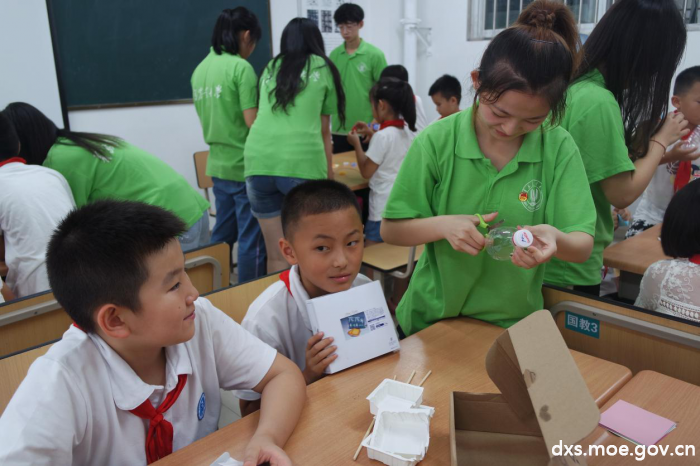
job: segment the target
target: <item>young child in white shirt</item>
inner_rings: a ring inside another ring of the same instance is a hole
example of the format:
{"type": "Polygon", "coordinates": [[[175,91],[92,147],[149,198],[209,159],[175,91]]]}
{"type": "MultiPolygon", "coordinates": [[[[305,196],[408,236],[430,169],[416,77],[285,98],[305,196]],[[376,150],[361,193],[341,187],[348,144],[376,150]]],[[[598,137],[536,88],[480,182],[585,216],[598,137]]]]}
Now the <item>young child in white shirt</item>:
{"type": "Polygon", "coordinates": [[[700,156],[700,108],[700,66],[695,66],[684,70],[678,75],[675,82],[671,101],[673,105],[688,121],[688,127],[689,133],[674,144],[668,147],[665,155],[655,173],[650,183],[644,192],[636,209],[630,226],[626,234],[627,239],[661,222],[667,207],[673,195],[690,181],[700,177],[700,164],[697,160],[700,156]]]}
{"type": "Polygon", "coordinates": [[[445,74],[436,80],[431,86],[429,90],[429,95],[436,107],[436,110],[440,116],[438,120],[449,116],[460,111],[460,105],[462,94],[461,82],[456,77],[445,74]]]}
{"type": "MultiPolygon", "coordinates": [[[[407,70],[403,65],[398,64],[394,65],[389,65],[384,68],[380,75],[380,79],[385,78],[395,78],[408,83],[409,81],[409,75],[407,70]]],[[[419,95],[414,95],[416,111],[416,134],[420,133],[427,125],[427,119],[422,100],[419,95]]]]}
{"type": "Polygon", "coordinates": [[[365,122],[358,122],[348,136],[348,141],[355,149],[359,171],[363,177],[369,179],[370,194],[369,199],[369,215],[365,230],[367,245],[383,242],[379,231],[383,212],[394,182],[404,159],[416,134],[416,109],[413,91],[408,83],[395,78],[383,78],[370,90],[370,99],[374,118],[380,125],[379,131],[373,132],[365,122]],[[360,140],[361,135],[370,138],[368,151],[364,152],[360,140]]]}
{"type": "MultiPolygon", "coordinates": [[[[281,280],[267,288],[251,305],[242,323],[243,327],[296,363],[303,372],[307,385],[322,377],[325,368],[337,358],[331,337],[324,339],[322,333],[313,334],[306,305],[306,300],[345,290],[371,282],[368,278],[358,273],[362,264],[363,248],[362,224],[357,199],[351,190],[343,184],[329,180],[314,180],[298,185],[289,192],[283,202],[281,216],[284,237],[279,243],[282,254],[292,267],[281,274],[281,280]]],[[[241,411],[245,416],[259,408],[260,394],[241,390],[235,393],[240,400],[241,411]]]]}
{"type": "Polygon", "coordinates": [[[217,430],[220,407],[220,389],[249,389],[265,394],[258,427],[245,451],[245,466],[253,466],[267,462],[291,466],[291,461],[281,448],[294,429],[305,401],[305,385],[301,373],[293,363],[238,325],[204,298],[200,298],[184,270],[184,258],[177,237],[186,231],[186,225],[172,213],[156,206],[131,201],[99,200],[72,212],[63,220],[54,233],[47,249],[48,276],[56,299],[75,322],[46,354],[35,361],[0,419],[0,464],[147,465],[217,430]]]}
{"type": "Polygon", "coordinates": [[[66,180],[59,172],[42,166],[28,165],[24,159],[19,157],[20,149],[20,141],[14,126],[4,114],[0,113],[0,232],[4,236],[5,260],[9,270],[6,278],[8,287],[15,297],[23,297],[48,290],[49,286],[45,262],[45,251],[52,231],[64,216],[68,214],[75,206],[72,192],[66,180]]]}

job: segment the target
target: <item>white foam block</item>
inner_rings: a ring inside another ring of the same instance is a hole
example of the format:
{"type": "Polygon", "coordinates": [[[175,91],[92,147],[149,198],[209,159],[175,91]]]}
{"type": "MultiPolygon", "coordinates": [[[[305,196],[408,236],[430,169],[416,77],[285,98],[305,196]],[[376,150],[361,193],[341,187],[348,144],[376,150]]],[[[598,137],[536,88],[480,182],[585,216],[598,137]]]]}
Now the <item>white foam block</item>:
{"type": "Polygon", "coordinates": [[[417,408],[421,405],[423,392],[423,388],[413,385],[389,379],[385,379],[367,398],[370,403],[370,411],[373,415],[377,415],[381,410],[396,411],[402,411],[412,408],[417,408]]]}

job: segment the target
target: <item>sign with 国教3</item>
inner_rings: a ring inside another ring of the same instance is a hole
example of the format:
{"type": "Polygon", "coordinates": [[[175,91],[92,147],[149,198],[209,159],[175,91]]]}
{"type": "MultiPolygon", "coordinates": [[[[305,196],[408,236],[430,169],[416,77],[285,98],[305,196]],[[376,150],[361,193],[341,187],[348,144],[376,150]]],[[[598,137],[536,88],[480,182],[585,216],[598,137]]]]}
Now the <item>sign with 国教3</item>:
{"type": "Polygon", "coordinates": [[[598,338],[600,337],[600,320],[567,311],[565,313],[565,328],[578,332],[591,337],[598,338]]]}

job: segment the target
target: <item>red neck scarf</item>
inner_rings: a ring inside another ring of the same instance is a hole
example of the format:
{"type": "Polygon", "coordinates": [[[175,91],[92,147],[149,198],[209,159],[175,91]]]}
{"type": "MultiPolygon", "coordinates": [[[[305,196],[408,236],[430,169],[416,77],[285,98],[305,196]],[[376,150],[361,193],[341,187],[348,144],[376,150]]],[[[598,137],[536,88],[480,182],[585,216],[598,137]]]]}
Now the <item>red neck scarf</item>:
{"type": "Polygon", "coordinates": [[[388,127],[396,127],[402,129],[403,129],[405,125],[405,121],[402,119],[398,119],[396,120],[389,120],[382,123],[381,124],[379,129],[380,131],[388,127]]]}
{"type": "Polygon", "coordinates": [[[700,265],[700,254],[695,254],[689,258],[689,261],[695,264],[700,265]]]}
{"type": "Polygon", "coordinates": [[[26,160],[20,157],[14,157],[1,161],[0,162],[0,167],[10,163],[14,163],[16,162],[26,164],[26,160]]]}
{"type": "MultiPolygon", "coordinates": [[[[177,400],[186,384],[187,378],[187,374],[180,374],[175,389],[168,393],[165,399],[156,410],[148,398],[135,409],[130,410],[131,413],[141,418],[150,420],[145,446],[148,465],[172,453],[173,433],[173,427],[171,423],[164,419],[163,415],[177,400]]],[[[72,325],[79,329],[85,331],[74,322],[72,325]]]]}
{"type": "MultiPolygon", "coordinates": [[[[674,192],[677,192],[689,183],[692,171],[692,161],[683,161],[679,163],[676,175],[674,181],[674,192]]],[[[689,133],[680,140],[685,141],[691,137],[695,130],[689,133]]]]}
{"type": "Polygon", "coordinates": [[[290,294],[292,296],[290,280],[290,275],[291,269],[285,271],[280,274],[280,280],[284,283],[290,294]]]}
{"type": "Polygon", "coordinates": [[[173,427],[171,423],[163,418],[163,414],[175,403],[185,386],[187,379],[187,374],[180,374],[178,377],[178,382],[174,390],[169,393],[159,407],[156,410],[147,398],[139,407],[129,411],[133,414],[141,418],[150,420],[150,424],[148,429],[145,446],[146,450],[147,464],[150,464],[172,453],[173,433],[173,427]]]}

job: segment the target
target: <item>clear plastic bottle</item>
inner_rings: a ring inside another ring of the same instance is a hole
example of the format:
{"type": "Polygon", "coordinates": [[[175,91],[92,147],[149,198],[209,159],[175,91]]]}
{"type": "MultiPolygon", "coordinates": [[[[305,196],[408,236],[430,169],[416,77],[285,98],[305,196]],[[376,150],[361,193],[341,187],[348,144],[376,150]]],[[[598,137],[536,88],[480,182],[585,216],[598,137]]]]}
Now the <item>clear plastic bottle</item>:
{"type": "Polygon", "coordinates": [[[687,149],[696,149],[700,147],[700,126],[697,126],[693,131],[688,138],[682,141],[682,148],[687,149]]]}
{"type": "Polygon", "coordinates": [[[516,247],[525,248],[533,244],[533,235],[529,230],[523,229],[518,230],[517,227],[500,227],[492,230],[486,235],[486,250],[491,257],[497,260],[510,260],[511,255],[516,247]]]}

